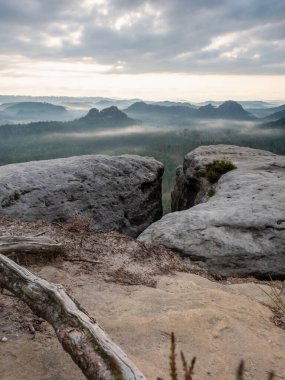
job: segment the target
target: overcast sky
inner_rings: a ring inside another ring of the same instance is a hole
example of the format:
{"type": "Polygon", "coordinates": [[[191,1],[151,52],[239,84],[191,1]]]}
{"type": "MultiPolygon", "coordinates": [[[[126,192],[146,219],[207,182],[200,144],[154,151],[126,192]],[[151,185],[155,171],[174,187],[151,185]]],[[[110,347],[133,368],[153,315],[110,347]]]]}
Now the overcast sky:
{"type": "Polygon", "coordinates": [[[58,95],[99,95],[123,97],[168,98],[200,100],[208,98],[240,98],[285,99],[285,0],[138,0],[0,0],[0,91],[7,94],[58,95]]]}

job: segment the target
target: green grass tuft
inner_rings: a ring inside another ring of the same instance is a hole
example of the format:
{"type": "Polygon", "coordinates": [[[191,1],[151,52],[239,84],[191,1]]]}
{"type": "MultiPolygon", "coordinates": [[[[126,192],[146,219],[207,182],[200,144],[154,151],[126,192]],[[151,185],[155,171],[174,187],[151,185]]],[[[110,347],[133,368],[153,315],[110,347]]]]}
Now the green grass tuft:
{"type": "Polygon", "coordinates": [[[236,167],[232,162],[223,160],[216,160],[211,163],[207,165],[206,166],[206,176],[210,183],[216,183],[222,175],[234,169],[236,169],[236,167]]]}

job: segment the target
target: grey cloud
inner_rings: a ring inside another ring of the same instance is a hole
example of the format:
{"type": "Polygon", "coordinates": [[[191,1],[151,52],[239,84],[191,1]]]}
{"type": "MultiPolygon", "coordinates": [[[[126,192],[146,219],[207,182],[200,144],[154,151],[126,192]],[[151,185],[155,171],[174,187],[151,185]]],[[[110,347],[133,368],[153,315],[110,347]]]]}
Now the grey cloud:
{"type": "Polygon", "coordinates": [[[20,4],[18,0],[0,0],[0,54],[21,54],[31,58],[56,60],[63,59],[79,60],[83,57],[90,57],[99,64],[111,65],[115,67],[118,61],[124,61],[123,73],[172,72],[249,74],[253,73],[268,74],[283,74],[285,69],[282,65],[285,60],[285,24],[283,20],[285,12],[285,0],[265,0],[203,0],[199,1],[189,0],[157,1],[135,0],[106,0],[103,6],[97,3],[92,6],[84,7],[81,0],[22,0],[20,4]],[[230,33],[235,33],[234,38],[209,49],[214,40],[230,33]],[[48,46],[47,38],[62,40],[62,45],[48,46]],[[72,35],[81,30],[80,43],[75,44],[72,35]],[[120,18],[121,28],[114,27],[120,18]]]}

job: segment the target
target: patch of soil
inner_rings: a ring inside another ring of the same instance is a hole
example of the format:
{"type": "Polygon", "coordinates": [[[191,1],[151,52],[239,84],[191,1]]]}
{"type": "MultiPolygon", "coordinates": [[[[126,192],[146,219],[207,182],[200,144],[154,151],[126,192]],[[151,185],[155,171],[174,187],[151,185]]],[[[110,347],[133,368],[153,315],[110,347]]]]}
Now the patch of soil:
{"type": "Polygon", "coordinates": [[[9,335],[30,334],[32,339],[37,333],[42,333],[50,335],[54,335],[49,325],[46,321],[34,315],[28,306],[23,302],[8,292],[9,291],[4,290],[0,298],[0,331],[2,336],[9,335]]]}
{"type": "Polygon", "coordinates": [[[51,224],[43,221],[29,222],[0,218],[0,235],[35,236],[43,235],[53,239],[62,244],[64,253],[59,258],[52,257],[50,258],[34,255],[34,261],[29,254],[29,262],[23,263],[37,273],[37,268],[51,263],[59,268],[75,274],[79,271],[89,274],[93,277],[128,285],[144,285],[155,286],[155,276],[165,274],[172,273],[175,271],[189,271],[209,277],[206,270],[203,270],[189,261],[182,258],[174,252],[162,246],[147,246],[140,242],[127,236],[116,232],[100,233],[90,229],[89,228],[88,220],[76,217],[66,223],[60,224],[51,224]]]}

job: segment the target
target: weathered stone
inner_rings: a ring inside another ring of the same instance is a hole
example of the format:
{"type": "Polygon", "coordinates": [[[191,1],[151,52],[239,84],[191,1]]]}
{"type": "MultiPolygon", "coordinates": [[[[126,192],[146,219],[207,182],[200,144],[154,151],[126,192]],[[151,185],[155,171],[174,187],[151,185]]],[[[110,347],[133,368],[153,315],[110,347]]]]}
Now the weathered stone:
{"type": "Polygon", "coordinates": [[[165,216],[159,221],[153,224],[139,236],[139,240],[148,243],[162,244],[176,250],[198,262],[201,266],[206,267],[213,272],[226,276],[235,275],[245,276],[250,275],[285,278],[285,157],[268,152],[247,148],[223,145],[201,147],[186,155],[183,168],[178,169],[176,186],[173,195],[173,209],[180,210],[191,207],[186,210],[172,213],[165,216]],[[215,160],[230,160],[238,168],[223,175],[215,185],[210,184],[206,177],[206,165],[215,160]]]}
{"type": "MultiPolygon", "coordinates": [[[[80,300],[81,305],[95,318],[117,344],[118,343],[149,380],[159,377],[169,379],[170,332],[175,332],[177,343],[177,368],[179,372],[179,378],[183,378],[182,367],[179,353],[182,349],[189,364],[193,356],[197,357],[194,374],[194,380],[232,380],[236,378],[236,370],[241,359],[245,360],[245,379],[264,380],[268,378],[268,371],[274,370],[277,379],[281,379],[285,372],[285,363],[284,358],[285,346],[284,331],[272,323],[273,314],[268,306],[271,300],[265,293],[271,294],[272,288],[252,283],[225,285],[208,280],[190,273],[177,273],[173,275],[159,276],[156,288],[139,285],[135,286],[123,286],[116,283],[94,282],[92,270],[87,274],[82,271],[76,277],[76,284],[71,273],[53,266],[47,266],[38,269],[40,277],[67,285],[76,299],[80,300]]],[[[10,336],[8,327],[6,333],[8,341],[0,346],[0,365],[2,378],[6,380],[54,379],[83,380],[83,376],[56,341],[55,334],[37,332],[34,340],[22,333],[10,336]]],[[[13,309],[13,319],[18,320],[20,307],[13,309]]],[[[8,297],[0,294],[1,301],[7,308],[8,297]]],[[[5,324],[5,318],[1,318],[0,324],[5,324]]]]}
{"type": "Polygon", "coordinates": [[[161,180],[163,172],[163,165],[157,161],[151,158],[127,155],[113,157],[102,155],[94,155],[8,165],[0,167],[0,216],[4,216],[32,220],[64,221],[77,215],[91,219],[91,224],[95,229],[100,231],[117,230],[132,236],[136,236],[144,230],[150,224],[160,218],[162,214],[161,197],[161,180]]]}

